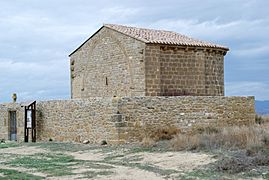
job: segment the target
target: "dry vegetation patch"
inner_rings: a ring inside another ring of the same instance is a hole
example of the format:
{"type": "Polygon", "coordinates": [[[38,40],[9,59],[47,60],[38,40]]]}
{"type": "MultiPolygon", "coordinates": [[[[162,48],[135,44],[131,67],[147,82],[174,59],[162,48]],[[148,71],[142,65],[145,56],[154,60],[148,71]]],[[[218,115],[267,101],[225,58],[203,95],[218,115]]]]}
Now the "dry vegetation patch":
{"type": "Polygon", "coordinates": [[[243,126],[240,127],[236,126],[230,127],[216,128],[215,132],[211,132],[209,133],[206,131],[199,133],[190,135],[188,134],[178,134],[172,139],[171,144],[174,150],[183,150],[206,149],[214,149],[218,148],[235,149],[251,149],[255,147],[267,147],[269,144],[269,133],[268,129],[260,125],[255,125],[251,127],[243,126]]]}
{"type": "Polygon", "coordinates": [[[256,124],[252,126],[234,126],[230,127],[218,128],[213,132],[203,131],[200,133],[191,135],[183,134],[178,134],[175,138],[171,140],[171,145],[173,149],[178,150],[190,150],[209,151],[213,152],[217,150],[223,150],[219,160],[214,164],[213,169],[217,172],[232,174],[248,174],[252,176],[258,176],[263,177],[268,176],[269,164],[269,130],[268,125],[260,124],[256,124]]]}
{"type": "Polygon", "coordinates": [[[152,130],[151,128],[145,128],[143,132],[142,133],[142,139],[141,144],[144,146],[153,146],[157,141],[166,140],[170,140],[174,138],[174,136],[180,133],[180,129],[174,126],[165,126],[167,127],[162,127],[156,130],[152,130]]]}
{"type": "MultiPolygon", "coordinates": [[[[218,158],[218,160],[209,164],[203,164],[204,169],[202,170],[198,167],[194,167],[190,172],[183,176],[183,178],[214,179],[218,179],[223,176],[234,179],[262,178],[269,179],[269,118],[257,116],[256,119],[256,123],[248,126],[230,126],[224,127],[210,126],[194,127],[189,131],[182,131],[178,130],[177,132],[172,128],[168,136],[162,136],[163,132],[169,132],[165,127],[163,131],[160,130],[146,133],[141,144],[147,147],[154,147],[159,146],[159,141],[165,139],[169,141],[167,148],[174,151],[186,151],[205,152],[213,154],[218,158]],[[164,138],[157,138],[162,137],[164,138]]],[[[184,158],[179,158],[183,164],[191,164],[191,160],[188,156],[188,161],[184,162],[184,158]]],[[[155,165],[159,163],[155,161],[155,165]]]]}

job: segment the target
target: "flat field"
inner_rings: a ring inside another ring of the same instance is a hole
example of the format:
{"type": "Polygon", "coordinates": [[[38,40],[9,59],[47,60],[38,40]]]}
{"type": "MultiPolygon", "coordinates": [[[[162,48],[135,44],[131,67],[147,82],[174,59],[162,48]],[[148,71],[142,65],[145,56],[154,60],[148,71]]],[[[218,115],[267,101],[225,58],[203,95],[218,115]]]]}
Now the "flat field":
{"type": "Polygon", "coordinates": [[[93,179],[129,180],[146,179],[152,180],[171,179],[269,179],[269,170],[268,166],[260,168],[251,168],[251,170],[232,173],[219,168],[223,158],[229,159],[235,155],[238,151],[234,152],[218,150],[213,152],[209,151],[185,150],[177,151],[170,149],[170,141],[161,141],[153,146],[148,147],[137,145],[126,145],[114,146],[106,145],[100,146],[85,144],[64,143],[54,142],[32,143],[16,143],[8,142],[0,144],[0,179],[93,179]]]}

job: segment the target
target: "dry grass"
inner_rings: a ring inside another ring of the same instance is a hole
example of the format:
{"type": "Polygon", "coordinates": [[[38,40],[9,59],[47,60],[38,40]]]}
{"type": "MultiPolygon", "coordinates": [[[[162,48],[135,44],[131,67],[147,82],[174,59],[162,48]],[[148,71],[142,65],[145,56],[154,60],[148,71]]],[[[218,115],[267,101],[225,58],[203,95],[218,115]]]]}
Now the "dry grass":
{"type": "Polygon", "coordinates": [[[246,149],[254,147],[269,146],[269,129],[264,127],[260,125],[256,125],[252,127],[243,126],[241,127],[236,126],[220,128],[216,128],[216,132],[209,131],[210,133],[206,131],[199,134],[190,135],[186,134],[178,134],[175,138],[171,140],[171,146],[176,150],[180,150],[205,149],[203,148],[210,149],[220,148],[233,149],[246,149]]]}
{"type": "Polygon", "coordinates": [[[156,142],[160,141],[161,140],[169,140],[173,139],[176,135],[180,133],[180,129],[174,126],[167,126],[167,127],[156,129],[158,130],[153,130],[153,131],[149,129],[145,129],[144,131],[144,135],[142,139],[141,144],[145,146],[154,146],[156,142]]]}
{"type": "Polygon", "coordinates": [[[226,152],[226,155],[221,155],[222,158],[218,161],[216,163],[214,167],[215,171],[225,173],[231,174],[235,174],[243,172],[249,172],[254,169],[261,171],[262,168],[269,166],[269,118],[263,118],[259,118],[256,125],[250,126],[234,126],[221,128],[205,127],[196,128],[195,134],[184,134],[180,133],[175,136],[170,142],[172,149],[177,150],[213,150],[220,149],[225,150],[221,152],[226,152]],[[232,155],[228,155],[228,154],[232,152],[232,155]]]}
{"type": "Polygon", "coordinates": [[[267,171],[267,167],[269,167],[269,118],[259,117],[256,119],[256,123],[251,126],[236,126],[222,127],[210,126],[194,127],[189,131],[181,131],[174,127],[168,127],[154,131],[146,131],[142,144],[145,146],[153,146],[160,147],[161,143],[157,142],[161,140],[170,140],[168,141],[161,141],[166,143],[166,149],[170,144],[171,150],[186,150],[209,151],[217,154],[219,158],[210,168],[213,173],[224,173],[236,175],[241,173],[245,174],[249,173],[256,176],[261,176],[261,172],[267,171]],[[251,171],[254,169],[255,173],[251,171]]]}
{"type": "Polygon", "coordinates": [[[184,134],[179,132],[171,141],[171,145],[174,150],[182,150],[205,149],[214,149],[218,148],[233,149],[241,149],[252,150],[258,147],[269,147],[269,117],[256,116],[256,123],[251,126],[239,126],[219,127],[209,126],[199,127],[195,127],[190,131],[193,133],[188,133],[184,134]]]}
{"type": "Polygon", "coordinates": [[[258,147],[269,147],[269,117],[264,117],[256,116],[256,124],[249,126],[237,126],[221,127],[207,126],[197,127],[193,127],[193,129],[186,133],[181,132],[179,129],[173,126],[169,126],[153,131],[147,128],[144,132],[144,135],[142,139],[141,144],[145,146],[155,146],[157,141],[164,140],[170,140],[170,145],[173,150],[195,150],[224,148],[225,149],[244,149],[252,151],[254,149],[258,147]]]}
{"type": "Polygon", "coordinates": [[[269,116],[264,116],[256,115],[255,120],[256,124],[265,124],[269,125],[269,116]]]}

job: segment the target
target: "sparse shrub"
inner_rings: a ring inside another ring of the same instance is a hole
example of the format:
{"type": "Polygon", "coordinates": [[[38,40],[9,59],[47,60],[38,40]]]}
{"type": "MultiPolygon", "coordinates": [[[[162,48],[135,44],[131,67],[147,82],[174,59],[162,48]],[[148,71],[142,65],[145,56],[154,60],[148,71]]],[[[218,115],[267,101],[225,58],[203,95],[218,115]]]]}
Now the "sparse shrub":
{"type": "Polygon", "coordinates": [[[249,156],[243,151],[239,151],[231,157],[227,158],[223,158],[217,163],[216,168],[218,171],[225,172],[232,174],[238,173],[256,168],[259,166],[268,166],[269,164],[269,156],[264,154],[260,152],[256,154],[254,155],[256,156],[249,156]]]}
{"type": "Polygon", "coordinates": [[[175,135],[179,133],[179,129],[175,127],[169,126],[170,127],[161,128],[151,134],[151,138],[155,139],[156,141],[163,140],[168,140],[172,139],[175,135]]]}
{"type": "Polygon", "coordinates": [[[268,124],[269,122],[269,116],[261,116],[256,114],[255,119],[255,123],[257,124],[261,124],[259,125],[264,124],[268,124]]]}
{"type": "Polygon", "coordinates": [[[256,114],[255,119],[255,123],[258,124],[263,124],[264,123],[264,119],[262,118],[263,117],[256,114]]]}
{"type": "Polygon", "coordinates": [[[216,168],[218,171],[230,173],[230,174],[239,173],[248,170],[250,170],[253,165],[251,159],[243,154],[240,155],[242,156],[236,157],[224,158],[220,160],[216,166],[216,168]]]}

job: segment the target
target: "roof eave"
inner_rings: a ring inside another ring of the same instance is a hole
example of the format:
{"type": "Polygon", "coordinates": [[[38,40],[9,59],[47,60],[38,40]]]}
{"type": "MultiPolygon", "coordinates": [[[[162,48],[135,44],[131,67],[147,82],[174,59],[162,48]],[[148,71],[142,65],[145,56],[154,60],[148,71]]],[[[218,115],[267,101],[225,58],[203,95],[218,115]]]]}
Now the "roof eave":
{"type": "Polygon", "coordinates": [[[213,48],[220,49],[227,52],[229,51],[229,48],[224,46],[216,46],[218,45],[214,46],[211,46],[207,45],[209,46],[203,45],[205,46],[198,45],[184,44],[168,43],[164,43],[150,42],[146,42],[146,44],[159,45],[175,46],[181,46],[192,47],[207,48],[213,48]]]}

